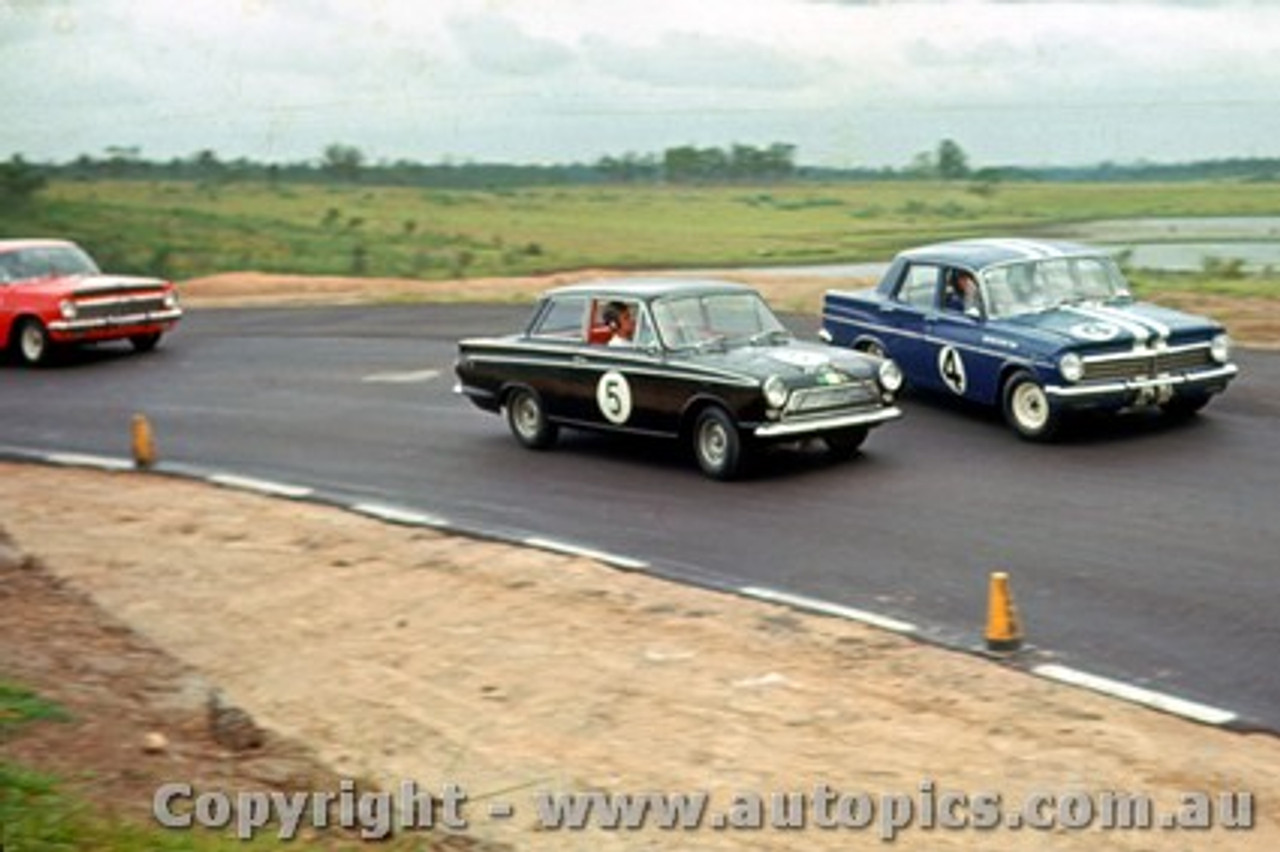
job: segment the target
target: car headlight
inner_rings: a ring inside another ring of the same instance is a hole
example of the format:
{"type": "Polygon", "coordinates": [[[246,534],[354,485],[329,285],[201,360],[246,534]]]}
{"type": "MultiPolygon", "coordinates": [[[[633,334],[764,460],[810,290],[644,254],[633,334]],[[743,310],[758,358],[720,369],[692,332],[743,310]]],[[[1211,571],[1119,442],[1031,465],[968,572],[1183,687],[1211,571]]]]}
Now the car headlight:
{"type": "Polygon", "coordinates": [[[164,305],[166,309],[173,309],[178,307],[179,303],[179,298],[176,290],[168,290],[164,296],[164,305]]]}
{"type": "Polygon", "coordinates": [[[59,304],[59,310],[63,319],[70,321],[76,318],[78,311],[76,304],[70,300],[62,300],[59,304]]]}
{"type": "Polygon", "coordinates": [[[766,401],[771,408],[780,408],[786,404],[789,395],[789,391],[783,380],[779,377],[775,375],[765,380],[763,384],[763,393],[766,401]]]}
{"type": "Polygon", "coordinates": [[[1079,381],[1083,378],[1084,372],[1084,364],[1081,357],[1076,353],[1070,352],[1062,355],[1058,362],[1058,368],[1061,375],[1067,382],[1074,383],[1079,381]]]}
{"type": "Polygon", "coordinates": [[[895,362],[889,359],[884,359],[881,363],[878,369],[878,376],[880,384],[885,390],[891,393],[895,393],[900,390],[903,384],[903,375],[900,369],[895,362]]]}
{"type": "Polygon", "coordinates": [[[1229,336],[1225,333],[1220,333],[1214,337],[1211,343],[1211,356],[1216,363],[1226,364],[1230,358],[1231,348],[1231,341],[1229,336]]]}

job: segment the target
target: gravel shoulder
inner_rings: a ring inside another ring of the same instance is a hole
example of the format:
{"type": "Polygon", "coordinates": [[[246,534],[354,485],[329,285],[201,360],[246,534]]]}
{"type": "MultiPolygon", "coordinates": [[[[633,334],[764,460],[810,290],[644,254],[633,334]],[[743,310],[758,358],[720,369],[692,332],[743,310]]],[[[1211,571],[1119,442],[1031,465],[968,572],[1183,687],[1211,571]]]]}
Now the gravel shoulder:
{"type": "Polygon", "coordinates": [[[1280,739],[1205,727],[855,624],[618,571],[588,560],[388,524],[333,508],[274,499],[161,476],[0,464],[0,519],[15,544],[0,547],[0,672],[68,705],[78,721],[70,726],[42,723],[4,747],[6,758],[91,772],[90,793],[110,807],[145,820],[157,781],[186,780],[233,789],[314,784],[331,789],[334,776],[370,779],[391,789],[410,778],[429,791],[459,783],[472,799],[466,843],[529,849],[833,849],[883,845],[871,829],[783,831],[549,831],[538,827],[531,801],[539,791],[708,791],[718,804],[741,792],[812,791],[818,783],[848,793],[917,795],[930,782],[941,792],[996,792],[1011,806],[1027,795],[1125,791],[1150,795],[1160,809],[1175,809],[1183,792],[1250,791],[1256,795],[1253,831],[1038,831],[906,828],[893,845],[905,849],[1280,849],[1280,739]],[[229,753],[210,737],[201,704],[213,684],[250,714],[268,738],[251,753],[229,753]],[[494,796],[515,806],[511,819],[485,818],[494,796]],[[164,735],[163,751],[142,748],[149,732],[164,735]]]}
{"type": "MultiPolygon", "coordinates": [[[[185,304],[196,307],[252,307],[382,303],[404,301],[427,302],[531,302],[538,293],[548,288],[602,276],[624,274],[613,270],[590,269],[544,276],[436,281],[409,279],[321,277],[239,272],[186,281],[179,284],[185,304]]],[[[1280,348],[1280,312],[1275,299],[1245,298],[1171,291],[1158,299],[1163,305],[1211,316],[1221,321],[1238,343],[1257,348],[1280,348]]],[[[733,272],[720,274],[708,269],[708,273],[754,285],[776,309],[813,314],[820,312],[822,293],[828,289],[858,289],[872,287],[876,281],[863,278],[835,278],[761,272],[733,272]]],[[[688,272],[654,271],[641,275],[688,275],[688,272]]]]}

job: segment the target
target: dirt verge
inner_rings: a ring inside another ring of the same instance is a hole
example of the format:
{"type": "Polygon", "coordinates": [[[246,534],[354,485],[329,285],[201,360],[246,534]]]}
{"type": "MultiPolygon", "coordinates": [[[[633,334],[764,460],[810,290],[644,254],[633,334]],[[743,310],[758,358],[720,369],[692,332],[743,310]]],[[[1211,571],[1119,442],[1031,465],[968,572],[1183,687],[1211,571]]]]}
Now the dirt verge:
{"type": "MultiPolygon", "coordinates": [[[[531,302],[537,294],[551,287],[622,273],[600,269],[542,276],[435,281],[411,279],[320,277],[243,272],[229,273],[181,282],[180,288],[186,304],[198,307],[250,307],[352,304],[404,301],[435,302],[489,301],[494,302],[531,302]]],[[[1237,342],[1254,347],[1274,348],[1280,345],[1280,315],[1276,300],[1187,293],[1171,293],[1160,296],[1159,301],[1168,306],[1213,317],[1222,322],[1237,342]]],[[[819,314],[823,291],[834,288],[858,289],[874,286],[874,280],[859,278],[836,278],[754,272],[708,273],[754,285],[777,310],[819,314]]],[[[650,272],[655,275],[687,275],[687,272],[650,272]]]]}
{"type": "Polygon", "coordinates": [[[1253,831],[1033,831],[924,828],[919,817],[893,844],[902,849],[1274,849],[1280,846],[1280,740],[1203,727],[853,624],[612,570],[591,561],[385,524],[331,508],[281,501],[155,476],[0,465],[0,516],[15,539],[45,564],[45,580],[9,567],[0,577],[0,672],[26,681],[90,721],[71,745],[40,739],[8,746],[25,759],[112,772],[110,802],[132,812],[147,808],[156,780],[220,779],[243,786],[291,779],[296,764],[395,786],[408,778],[431,790],[458,783],[470,794],[471,836],[524,849],[846,849],[853,845],[881,846],[876,830],[734,831],[551,831],[539,826],[532,802],[538,791],[707,791],[722,806],[737,792],[813,791],[819,783],[845,793],[920,795],[921,790],[998,793],[1011,808],[1033,793],[1059,795],[1124,791],[1150,795],[1162,813],[1176,808],[1184,791],[1249,791],[1256,795],[1253,831]],[[266,754],[268,764],[223,760],[196,726],[196,708],[181,683],[216,683],[280,743],[304,743],[301,753],[266,754]],[[103,632],[83,632],[66,596],[86,595],[118,625],[103,632]],[[140,757],[137,735],[154,729],[171,743],[160,757],[140,757]],[[488,819],[486,805],[498,797],[514,805],[514,818],[488,819]]]}

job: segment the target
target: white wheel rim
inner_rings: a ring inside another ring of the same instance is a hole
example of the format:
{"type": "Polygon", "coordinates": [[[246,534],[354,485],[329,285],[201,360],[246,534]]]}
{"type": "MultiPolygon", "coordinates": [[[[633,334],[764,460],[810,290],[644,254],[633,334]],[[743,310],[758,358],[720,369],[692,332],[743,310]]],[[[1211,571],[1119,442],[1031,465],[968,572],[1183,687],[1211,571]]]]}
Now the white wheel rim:
{"type": "Polygon", "coordinates": [[[728,436],[722,424],[714,421],[709,421],[702,426],[699,437],[699,450],[702,457],[710,466],[718,468],[724,464],[728,447],[728,436]]]}
{"type": "Polygon", "coordinates": [[[1028,431],[1037,432],[1043,429],[1049,420],[1049,405],[1046,395],[1040,387],[1028,382],[1020,385],[1015,389],[1012,401],[1012,407],[1015,419],[1028,431]]]}
{"type": "Polygon", "coordinates": [[[538,406],[532,398],[526,395],[522,395],[517,400],[514,406],[513,417],[517,429],[524,437],[533,437],[537,432],[540,418],[538,406]]]}
{"type": "Polygon", "coordinates": [[[33,325],[27,325],[22,332],[20,345],[24,356],[28,361],[38,361],[44,352],[44,338],[39,328],[33,325]]]}

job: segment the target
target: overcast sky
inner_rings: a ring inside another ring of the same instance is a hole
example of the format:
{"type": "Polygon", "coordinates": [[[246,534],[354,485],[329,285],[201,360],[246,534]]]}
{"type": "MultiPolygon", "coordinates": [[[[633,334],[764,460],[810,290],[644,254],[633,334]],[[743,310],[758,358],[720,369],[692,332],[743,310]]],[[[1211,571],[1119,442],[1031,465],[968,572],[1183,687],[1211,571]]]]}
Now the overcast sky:
{"type": "Polygon", "coordinates": [[[1280,157],[1280,3],[1242,0],[1078,0],[1070,2],[755,0],[0,0],[0,156],[57,162],[119,146],[136,146],[147,159],[186,157],[209,148],[225,161],[242,156],[276,162],[316,159],[330,142],[354,145],[376,160],[562,162],[694,145],[795,143],[801,163],[843,166],[901,166],[945,137],[959,141],[974,165],[1171,161],[1241,156],[1280,157]]]}

